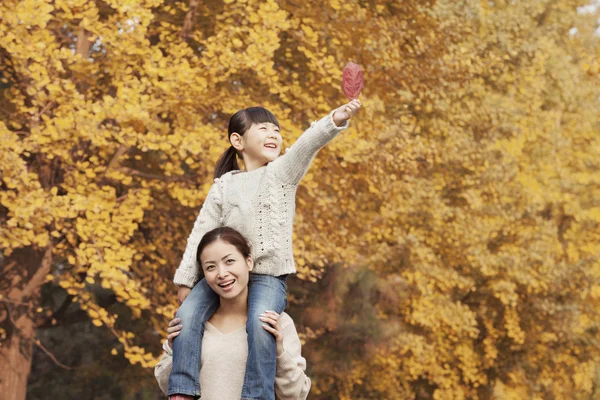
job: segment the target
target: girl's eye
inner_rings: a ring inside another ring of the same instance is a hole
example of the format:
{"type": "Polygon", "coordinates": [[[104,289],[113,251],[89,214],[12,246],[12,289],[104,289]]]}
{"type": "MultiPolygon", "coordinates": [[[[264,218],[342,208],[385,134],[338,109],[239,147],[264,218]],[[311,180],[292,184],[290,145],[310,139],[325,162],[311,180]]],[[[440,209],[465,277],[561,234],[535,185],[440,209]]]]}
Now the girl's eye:
{"type": "Polygon", "coordinates": [[[214,269],[214,265],[210,265],[206,267],[206,270],[209,271],[213,269],[214,269]]]}
{"type": "Polygon", "coordinates": [[[235,261],[232,259],[228,259],[227,262],[229,264],[233,263],[235,261]]]}

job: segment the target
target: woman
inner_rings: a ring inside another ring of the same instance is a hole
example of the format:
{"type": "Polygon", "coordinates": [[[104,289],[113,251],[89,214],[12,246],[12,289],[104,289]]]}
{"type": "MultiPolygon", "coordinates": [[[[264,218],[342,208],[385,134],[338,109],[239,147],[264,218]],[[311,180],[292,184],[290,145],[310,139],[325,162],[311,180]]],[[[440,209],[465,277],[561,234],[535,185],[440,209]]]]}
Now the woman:
{"type": "MultiPolygon", "coordinates": [[[[221,399],[239,400],[241,396],[248,350],[246,327],[248,311],[248,290],[249,274],[253,267],[250,247],[244,237],[234,229],[227,227],[221,227],[206,233],[198,245],[197,258],[209,286],[219,297],[219,307],[206,325],[202,342],[201,360],[190,359],[189,363],[200,362],[200,385],[202,389],[202,400],[221,399]]],[[[276,375],[274,385],[277,399],[306,399],[310,390],[311,380],[305,375],[306,361],[301,355],[301,345],[292,319],[285,312],[280,315],[267,309],[260,317],[263,328],[275,337],[277,350],[276,375]]],[[[163,346],[165,352],[155,368],[155,374],[162,391],[167,393],[169,376],[172,364],[172,341],[182,329],[177,318],[169,322],[168,337],[163,346]]]]}

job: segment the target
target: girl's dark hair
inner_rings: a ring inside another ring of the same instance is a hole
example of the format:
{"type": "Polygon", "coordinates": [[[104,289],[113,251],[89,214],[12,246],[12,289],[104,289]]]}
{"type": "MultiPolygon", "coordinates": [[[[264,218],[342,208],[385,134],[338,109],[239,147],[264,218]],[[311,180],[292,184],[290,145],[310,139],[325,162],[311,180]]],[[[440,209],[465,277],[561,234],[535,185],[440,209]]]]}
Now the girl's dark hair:
{"type": "MultiPolygon", "coordinates": [[[[262,107],[251,107],[237,111],[230,119],[228,126],[228,140],[233,132],[235,132],[243,136],[253,124],[264,123],[268,122],[280,127],[276,117],[269,111],[262,107]]],[[[237,158],[238,154],[234,147],[230,146],[221,156],[217,162],[214,174],[214,178],[219,178],[226,173],[235,170],[239,169],[237,158]]]]}
{"type": "Polygon", "coordinates": [[[201,260],[201,255],[205,248],[216,241],[221,240],[232,245],[247,259],[251,253],[251,249],[249,244],[245,237],[236,230],[229,227],[220,227],[207,232],[202,238],[198,246],[196,258],[199,265],[202,265],[201,260]]]}

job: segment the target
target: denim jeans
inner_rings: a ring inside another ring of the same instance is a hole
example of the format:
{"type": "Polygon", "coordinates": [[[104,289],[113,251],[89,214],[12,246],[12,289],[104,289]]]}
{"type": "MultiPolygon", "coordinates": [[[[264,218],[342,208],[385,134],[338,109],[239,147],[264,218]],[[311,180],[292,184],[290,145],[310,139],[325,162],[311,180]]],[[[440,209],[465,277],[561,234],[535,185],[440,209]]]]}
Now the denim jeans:
{"type": "MultiPolygon", "coordinates": [[[[248,337],[248,355],[241,399],[275,400],[274,387],[276,368],[276,347],[275,338],[262,327],[263,323],[259,315],[268,310],[282,313],[286,306],[286,276],[277,277],[250,273],[249,283],[247,331],[248,337]]],[[[195,286],[179,309],[177,315],[184,327],[173,341],[173,363],[169,381],[169,395],[181,394],[200,396],[201,392],[199,380],[202,340],[205,324],[219,307],[219,298],[210,288],[203,278],[195,286]]]]}

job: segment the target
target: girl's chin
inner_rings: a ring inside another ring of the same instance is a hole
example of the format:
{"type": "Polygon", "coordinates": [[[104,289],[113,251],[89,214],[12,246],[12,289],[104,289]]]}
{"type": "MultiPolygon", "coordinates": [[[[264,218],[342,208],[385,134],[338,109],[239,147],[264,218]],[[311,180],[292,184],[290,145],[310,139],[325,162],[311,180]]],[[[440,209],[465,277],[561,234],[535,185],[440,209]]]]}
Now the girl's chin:
{"type": "Polygon", "coordinates": [[[280,154],[279,151],[275,152],[276,151],[271,151],[265,154],[264,153],[264,158],[269,162],[273,161],[278,158],[280,154]]]}

